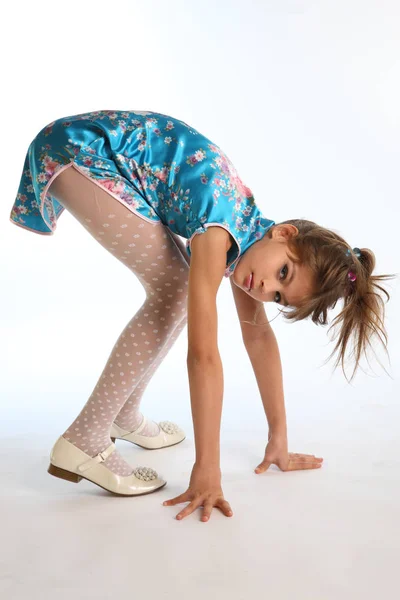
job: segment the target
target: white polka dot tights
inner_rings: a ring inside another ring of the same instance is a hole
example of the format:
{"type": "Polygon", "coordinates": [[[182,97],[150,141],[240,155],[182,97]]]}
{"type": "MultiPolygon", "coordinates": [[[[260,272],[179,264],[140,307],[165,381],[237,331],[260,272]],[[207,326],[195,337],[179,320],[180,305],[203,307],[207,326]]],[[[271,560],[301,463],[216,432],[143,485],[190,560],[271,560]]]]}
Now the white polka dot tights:
{"type": "MultiPolygon", "coordinates": [[[[176,340],[187,322],[187,297],[189,266],[189,259],[179,238],[174,238],[162,223],[153,224],[139,217],[101,187],[71,166],[59,174],[50,186],[50,192],[85,228],[103,247],[121,261],[138,277],[146,292],[146,300],[122,332],[114,346],[94,390],[82,410],[62,436],[92,457],[111,445],[110,430],[112,422],[127,430],[134,430],[142,423],[143,415],[139,409],[141,400],[149,381],[176,340]]],[[[118,475],[127,476],[134,470],[115,450],[104,464],[118,475]]],[[[158,435],[159,429],[156,423],[150,420],[142,434],[147,435],[158,435]]]]}

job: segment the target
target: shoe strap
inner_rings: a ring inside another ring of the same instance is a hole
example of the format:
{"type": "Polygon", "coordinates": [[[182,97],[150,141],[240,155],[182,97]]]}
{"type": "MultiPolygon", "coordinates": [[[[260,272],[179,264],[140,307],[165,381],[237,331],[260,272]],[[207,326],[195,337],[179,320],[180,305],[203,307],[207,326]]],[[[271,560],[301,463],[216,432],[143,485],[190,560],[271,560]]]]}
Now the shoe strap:
{"type": "Polygon", "coordinates": [[[93,457],[81,464],[77,468],[79,472],[85,471],[95,466],[95,465],[105,461],[108,457],[115,449],[115,445],[113,442],[111,445],[94,457],[93,457]]]}
{"type": "Polygon", "coordinates": [[[147,423],[147,419],[145,415],[141,424],[136,430],[127,432],[127,433],[122,436],[122,438],[126,437],[132,434],[137,435],[135,434],[140,434],[141,432],[145,427],[147,423]]]}

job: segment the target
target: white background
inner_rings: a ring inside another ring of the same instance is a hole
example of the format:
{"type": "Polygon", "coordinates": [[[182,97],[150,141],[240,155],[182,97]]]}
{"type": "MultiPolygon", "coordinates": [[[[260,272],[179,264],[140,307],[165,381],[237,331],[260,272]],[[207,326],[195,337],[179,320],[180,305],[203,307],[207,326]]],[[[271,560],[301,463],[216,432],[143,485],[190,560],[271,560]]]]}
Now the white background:
{"type": "MultiPolygon", "coordinates": [[[[221,147],[233,162],[244,182],[251,188],[264,215],[277,222],[294,218],[308,218],[342,235],[353,246],[371,248],[377,257],[376,274],[399,273],[400,44],[400,6],[393,0],[304,1],[152,0],[108,3],[71,1],[67,3],[39,2],[8,5],[2,38],[3,78],[8,93],[2,95],[2,137],[1,152],[2,194],[0,226],[1,304],[2,435],[18,440],[48,436],[40,451],[46,458],[52,444],[75,418],[92,391],[119,334],[144,301],[144,291],[134,275],[100,246],[66,210],[60,217],[54,236],[41,236],[13,225],[9,220],[28,145],[44,125],[63,116],[104,109],[159,111],[186,121],[221,147]]],[[[385,284],[392,298],[385,308],[390,363],[379,345],[374,346],[383,368],[370,353],[371,367],[365,362],[350,386],[339,369],[332,375],[332,363],[321,366],[333,348],[326,329],[306,321],[292,324],[279,317],[273,321],[282,357],[290,450],[325,457],[323,470],[297,474],[303,483],[312,474],[315,495],[330,467],[338,478],[345,473],[379,477],[386,464],[386,478],[379,481],[387,499],[399,491],[399,393],[400,335],[398,279],[385,284]]],[[[236,452],[247,461],[237,467],[250,473],[263,457],[268,428],[254,375],[243,345],[229,282],[224,278],[218,295],[219,346],[224,366],[225,391],[222,425],[222,466],[236,452]],[[247,452],[254,439],[254,451],[247,452]]],[[[174,420],[187,431],[188,465],[194,453],[189,391],[186,369],[187,332],[186,328],[147,388],[142,407],[148,418],[174,420]]],[[[290,594],[287,580],[281,589],[271,572],[268,591],[284,590],[278,598],[372,598],[376,580],[350,579],[360,596],[323,578],[308,596],[305,580],[290,594]]],[[[229,598],[245,598],[250,579],[259,592],[260,565],[251,562],[229,598]]],[[[187,472],[177,477],[176,488],[157,498],[156,504],[186,490],[187,472]]],[[[206,574],[201,592],[228,589],[223,578],[208,584],[206,574]]],[[[330,480],[333,493],[349,482],[330,480]]],[[[368,479],[361,500],[378,482],[368,479]]],[[[277,314],[275,305],[265,305],[271,319],[277,314]]],[[[352,565],[366,566],[358,554],[352,565]]],[[[284,576],[287,556],[277,570],[284,576]]],[[[265,529],[272,527],[265,513],[265,529]]],[[[365,532],[364,522],[359,523],[359,533],[365,532]]],[[[372,515],[383,508],[371,506],[372,515]]],[[[342,575],[349,564],[340,564],[342,575]]],[[[252,495],[245,502],[253,506],[252,495]]]]}

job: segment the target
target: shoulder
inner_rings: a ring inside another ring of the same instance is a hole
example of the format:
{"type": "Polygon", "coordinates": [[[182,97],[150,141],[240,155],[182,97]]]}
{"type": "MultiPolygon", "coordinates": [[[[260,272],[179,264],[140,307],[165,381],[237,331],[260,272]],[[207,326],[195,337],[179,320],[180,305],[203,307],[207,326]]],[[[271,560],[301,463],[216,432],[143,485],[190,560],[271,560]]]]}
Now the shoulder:
{"type": "Polygon", "coordinates": [[[198,232],[191,241],[191,256],[189,278],[189,293],[193,286],[199,291],[207,288],[207,294],[215,297],[216,294],[226,269],[227,253],[227,249],[231,244],[229,231],[222,227],[216,225],[207,227],[202,233],[198,232]]]}
{"type": "Polygon", "coordinates": [[[192,243],[192,249],[196,246],[201,246],[210,245],[214,247],[218,247],[223,248],[226,253],[231,247],[234,241],[233,237],[229,231],[223,227],[216,225],[206,227],[206,231],[199,235],[194,236],[192,243]]]}

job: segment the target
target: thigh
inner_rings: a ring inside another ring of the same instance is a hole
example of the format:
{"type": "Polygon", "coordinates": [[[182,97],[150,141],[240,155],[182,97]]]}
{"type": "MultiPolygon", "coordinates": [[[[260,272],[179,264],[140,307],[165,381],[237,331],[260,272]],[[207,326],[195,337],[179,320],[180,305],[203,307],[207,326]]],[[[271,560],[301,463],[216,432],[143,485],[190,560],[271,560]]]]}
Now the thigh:
{"type": "Polygon", "coordinates": [[[50,186],[49,193],[72,214],[99,243],[132,271],[138,278],[147,292],[157,292],[162,294],[172,290],[184,292],[181,284],[187,283],[189,267],[183,244],[173,238],[171,233],[165,225],[159,222],[153,223],[145,220],[130,210],[102,187],[86,177],[72,165],[60,173],[50,186]]]}

